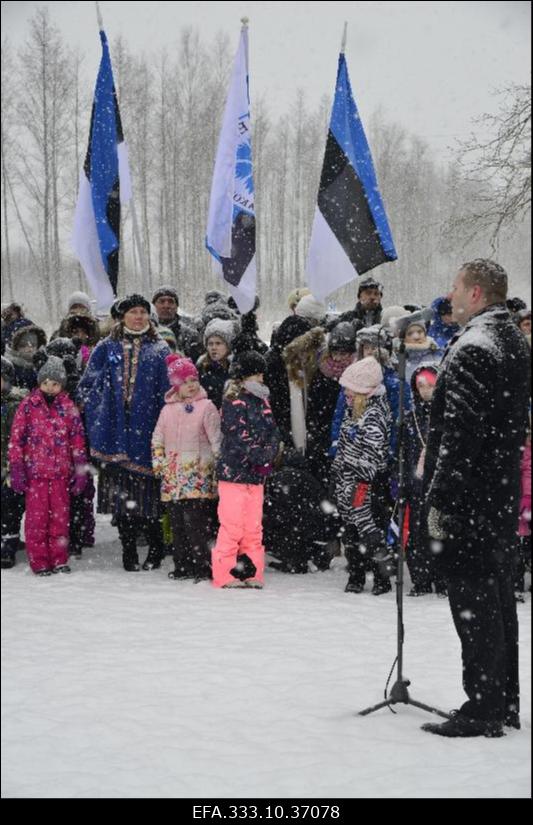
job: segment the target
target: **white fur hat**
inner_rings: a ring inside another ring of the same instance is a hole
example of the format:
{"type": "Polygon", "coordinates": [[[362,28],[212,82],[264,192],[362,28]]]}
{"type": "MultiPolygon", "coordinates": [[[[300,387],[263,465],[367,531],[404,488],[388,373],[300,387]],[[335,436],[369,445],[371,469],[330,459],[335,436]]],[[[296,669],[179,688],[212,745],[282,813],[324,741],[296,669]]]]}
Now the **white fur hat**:
{"type": "Polygon", "coordinates": [[[311,293],[303,296],[298,303],[295,310],[295,315],[320,322],[324,319],[327,313],[327,309],[325,305],[316,299],[311,293]]]}

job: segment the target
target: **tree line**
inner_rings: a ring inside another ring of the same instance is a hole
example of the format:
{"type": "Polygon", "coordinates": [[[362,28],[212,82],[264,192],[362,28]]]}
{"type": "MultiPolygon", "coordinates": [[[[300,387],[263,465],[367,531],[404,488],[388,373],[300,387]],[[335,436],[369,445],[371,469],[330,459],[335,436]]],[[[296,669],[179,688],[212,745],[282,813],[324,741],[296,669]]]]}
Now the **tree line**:
{"type": "MultiPolygon", "coordinates": [[[[193,312],[203,305],[205,291],[222,286],[213,273],[204,240],[213,166],[235,44],[223,33],[206,43],[196,30],[181,29],[174,52],[133,53],[122,36],[111,41],[110,48],[125,138],[128,145],[134,196],[144,254],[141,262],[133,243],[131,213],[123,211],[118,294],[134,290],[148,294],[163,282],[177,286],[183,309],[193,312]]],[[[364,123],[399,259],[374,270],[386,287],[386,303],[427,302],[445,289],[458,265],[469,257],[494,255],[508,268],[515,294],[528,290],[531,235],[527,217],[530,193],[530,99],[528,86],[505,88],[498,113],[486,115],[480,139],[474,134],[442,163],[424,140],[393,121],[379,108],[364,123]]],[[[1,149],[2,201],[2,302],[19,298],[36,318],[59,320],[70,291],[87,288],[83,273],[72,254],[69,244],[81,167],[87,146],[90,113],[96,72],[89,73],[79,50],[69,48],[44,6],[30,19],[26,44],[16,51],[5,41],[2,52],[1,149]]],[[[306,255],[314,212],[332,101],[325,97],[316,109],[310,107],[302,90],[297,90],[289,113],[274,116],[265,99],[252,99],[253,148],[258,239],[258,288],[264,317],[275,318],[285,315],[285,295],[296,285],[304,285],[306,255]]],[[[338,309],[353,305],[353,284],[331,298],[338,309]]]]}

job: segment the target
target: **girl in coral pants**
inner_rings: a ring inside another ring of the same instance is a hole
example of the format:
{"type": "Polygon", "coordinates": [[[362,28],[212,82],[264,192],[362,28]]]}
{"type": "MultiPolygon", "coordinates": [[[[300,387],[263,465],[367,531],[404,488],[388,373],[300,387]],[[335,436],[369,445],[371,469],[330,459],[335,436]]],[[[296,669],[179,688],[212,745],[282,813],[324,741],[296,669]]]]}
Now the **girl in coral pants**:
{"type": "Polygon", "coordinates": [[[235,357],[230,369],[230,380],[222,406],[222,446],[217,468],[219,499],[218,513],[220,525],[216,544],[212,551],[213,585],[217,587],[262,587],[264,570],[264,548],[262,540],[262,520],[264,481],[270,473],[279,447],[279,436],[268,401],[269,390],[263,383],[263,374],[267,366],[262,356],[255,352],[244,352],[235,357]]]}
{"type": "Polygon", "coordinates": [[[227,482],[219,482],[219,497],[218,514],[220,526],[215,547],[212,554],[213,568],[213,581],[216,586],[224,586],[234,581],[231,569],[238,568],[239,556],[245,554],[257,570],[254,575],[245,580],[249,585],[262,583],[264,572],[264,548],[262,540],[262,524],[264,489],[264,484],[243,484],[227,482]]]}

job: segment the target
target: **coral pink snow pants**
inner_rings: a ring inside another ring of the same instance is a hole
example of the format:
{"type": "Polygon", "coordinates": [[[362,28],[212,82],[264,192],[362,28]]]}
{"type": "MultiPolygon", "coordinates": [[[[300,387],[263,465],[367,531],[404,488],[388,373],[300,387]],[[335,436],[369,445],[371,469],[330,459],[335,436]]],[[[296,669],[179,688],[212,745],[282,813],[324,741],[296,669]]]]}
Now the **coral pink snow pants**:
{"type": "Polygon", "coordinates": [[[69,480],[65,479],[55,480],[30,480],[25,500],[25,536],[26,548],[31,568],[34,572],[66,564],[68,560],[70,503],[69,480]]]}
{"type": "Polygon", "coordinates": [[[218,515],[220,524],[216,544],[212,551],[213,586],[221,587],[235,579],[229,572],[237,562],[237,555],[246,554],[257,568],[254,580],[263,581],[264,569],[264,547],[262,541],[262,526],[264,485],[243,484],[220,481],[218,485],[219,496],[218,515]]]}

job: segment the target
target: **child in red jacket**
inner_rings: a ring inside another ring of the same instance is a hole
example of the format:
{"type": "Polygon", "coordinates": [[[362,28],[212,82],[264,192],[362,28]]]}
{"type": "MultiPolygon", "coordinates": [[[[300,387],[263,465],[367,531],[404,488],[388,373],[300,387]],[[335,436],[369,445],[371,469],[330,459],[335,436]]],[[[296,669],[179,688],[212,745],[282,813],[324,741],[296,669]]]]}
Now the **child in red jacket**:
{"type": "Polygon", "coordinates": [[[12,426],[8,455],[12,488],[16,492],[25,494],[26,517],[25,522],[25,542],[31,569],[35,574],[43,576],[59,572],[71,572],[68,565],[70,494],[80,495],[87,481],[85,438],[79,410],[64,391],[67,378],[62,360],[51,355],[37,375],[38,386],[18,407],[12,426]]]}
{"type": "Polygon", "coordinates": [[[531,571],[531,433],[529,430],[521,461],[521,495],[518,531],[519,541],[519,548],[518,561],[515,580],[515,596],[518,602],[524,602],[525,576],[526,569],[531,571]]]}

